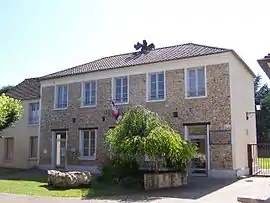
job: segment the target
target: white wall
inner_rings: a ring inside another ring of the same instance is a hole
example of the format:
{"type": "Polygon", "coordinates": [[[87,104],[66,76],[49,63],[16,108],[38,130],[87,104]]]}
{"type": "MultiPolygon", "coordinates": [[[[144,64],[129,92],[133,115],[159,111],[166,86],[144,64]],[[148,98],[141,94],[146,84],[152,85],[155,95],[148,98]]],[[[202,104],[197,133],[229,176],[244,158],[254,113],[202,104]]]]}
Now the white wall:
{"type": "Polygon", "coordinates": [[[13,127],[7,129],[2,132],[1,133],[2,136],[7,137],[14,137],[14,155],[12,160],[7,160],[9,161],[4,160],[4,139],[0,137],[0,167],[9,167],[24,168],[28,168],[33,166],[36,165],[37,161],[36,159],[29,159],[30,153],[30,136],[38,136],[38,132],[39,128],[38,125],[29,126],[28,124],[29,104],[30,103],[35,102],[39,102],[39,100],[25,100],[27,101],[22,101],[21,103],[23,107],[23,112],[21,118],[17,121],[13,127]]]}
{"type": "Polygon", "coordinates": [[[241,62],[232,54],[230,62],[230,77],[231,99],[231,108],[232,130],[233,154],[233,165],[234,169],[242,169],[248,167],[247,156],[247,144],[252,143],[256,143],[256,120],[254,114],[250,116],[248,120],[246,120],[246,112],[255,112],[255,106],[254,95],[253,76],[247,70],[241,62]]]}

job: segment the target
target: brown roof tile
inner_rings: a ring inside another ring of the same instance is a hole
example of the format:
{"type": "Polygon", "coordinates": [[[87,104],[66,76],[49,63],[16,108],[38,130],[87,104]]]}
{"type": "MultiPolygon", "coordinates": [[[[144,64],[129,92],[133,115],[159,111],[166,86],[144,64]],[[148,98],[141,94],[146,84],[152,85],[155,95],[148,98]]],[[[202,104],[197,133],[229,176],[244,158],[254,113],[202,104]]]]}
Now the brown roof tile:
{"type": "Polygon", "coordinates": [[[40,85],[39,78],[29,78],[31,79],[26,79],[14,87],[9,91],[6,94],[6,95],[16,99],[22,100],[26,100],[37,99],[40,97],[40,85]]]}
{"type": "Polygon", "coordinates": [[[167,61],[186,58],[207,55],[221,53],[231,51],[230,49],[220,48],[207,46],[191,43],[179,45],[174,46],[159,48],[155,49],[146,54],[135,55],[136,52],[118,55],[106,57],[97,60],[81,65],[61,71],[47,75],[42,77],[41,80],[43,80],[61,77],[80,74],[104,70],[133,66],[146,64],[167,61]]]}
{"type": "Polygon", "coordinates": [[[257,60],[257,61],[261,67],[268,77],[270,80],[270,66],[268,65],[270,62],[270,54],[266,55],[264,58],[257,60]]]}

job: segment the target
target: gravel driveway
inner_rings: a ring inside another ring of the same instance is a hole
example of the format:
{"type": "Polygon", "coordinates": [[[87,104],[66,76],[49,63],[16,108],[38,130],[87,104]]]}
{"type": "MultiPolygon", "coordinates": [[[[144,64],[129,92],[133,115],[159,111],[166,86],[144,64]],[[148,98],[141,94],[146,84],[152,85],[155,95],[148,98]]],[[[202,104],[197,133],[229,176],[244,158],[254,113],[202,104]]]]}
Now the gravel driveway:
{"type": "Polygon", "coordinates": [[[128,197],[115,197],[100,199],[92,199],[64,198],[38,197],[21,195],[7,194],[0,193],[0,198],[1,202],[16,203],[77,203],[100,203],[129,202],[151,202],[155,203],[160,202],[164,202],[171,203],[175,202],[184,203],[194,202],[203,203],[236,203],[237,196],[250,195],[270,196],[270,178],[249,178],[240,180],[224,179],[213,179],[207,178],[197,177],[195,178],[190,178],[189,185],[178,188],[168,189],[164,189],[156,191],[146,192],[142,194],[134,196],[128,197]]]}

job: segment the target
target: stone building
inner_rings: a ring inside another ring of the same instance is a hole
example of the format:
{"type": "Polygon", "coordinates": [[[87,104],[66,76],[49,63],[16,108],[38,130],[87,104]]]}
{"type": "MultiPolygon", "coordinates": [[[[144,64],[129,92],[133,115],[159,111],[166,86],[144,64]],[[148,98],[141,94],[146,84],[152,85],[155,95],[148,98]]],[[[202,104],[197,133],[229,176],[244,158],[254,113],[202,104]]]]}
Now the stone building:
{"type": "Polygon", "coordinates": [[[190,175],[205,175],[218,177],[225,176],[237,176],[248,174],[247,151],[247,144],[256,142],[256,132],[255,117],[251,117],[246,121],[246,112],[255,111],[253,84],[254,74],[245,63],[233,50],[190,43],[141,52],[122,54],[103,58],[39,78],[40,84],[40,120],[38,146],[38,164],[40,168],[61,168],[81,170],[89,170],[97,173],[107,157],[108,148],[105,142],[104,136],[108,129],[117,124],[111,115],[111,98],[122,112],[127,111],[129,107],[140,104],[164,117],[171,125],[177,131],[185,138],[197,143],[199,148],[199,157],[193,160],[189,168],[190,175]]]}

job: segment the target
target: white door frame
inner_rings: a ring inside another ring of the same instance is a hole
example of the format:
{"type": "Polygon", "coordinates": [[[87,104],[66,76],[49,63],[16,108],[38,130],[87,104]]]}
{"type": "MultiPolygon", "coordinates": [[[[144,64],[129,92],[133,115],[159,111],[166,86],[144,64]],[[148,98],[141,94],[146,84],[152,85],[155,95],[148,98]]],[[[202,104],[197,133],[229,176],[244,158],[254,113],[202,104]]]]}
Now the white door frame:
{"type": "Polygon", "coordinates": [[[66,134],[65,143],[65,159],[64,168],[68,167],[67,166],[67,145],[68,135],[68,131],[66,130],[54,130],[56,131],[52,131],[52,145],[51,162],[51,166],[54,170],[56,167],[56,134],[59,133],[64,133],[66,134]]]}
{"type": "MultiPolygon", "coordinates": [[[[205,137],[206,141],[206,150],[205,148],[206,154],[206,172],[209,177],[210,169],[210,132],[209,128],[210,130],[210,126],[209,124],[205,124],[207,128],[207,132],[205,137]]],[[[189,140],[189,136],[188,125],[184,125],[184,134],[185,140],[189,140]]],[[[205,125],[203,124],[198,124],[198,126],[201,125],[205,125]]],[[[195,136],[192,137],[195,138],[195,136]]]]}

